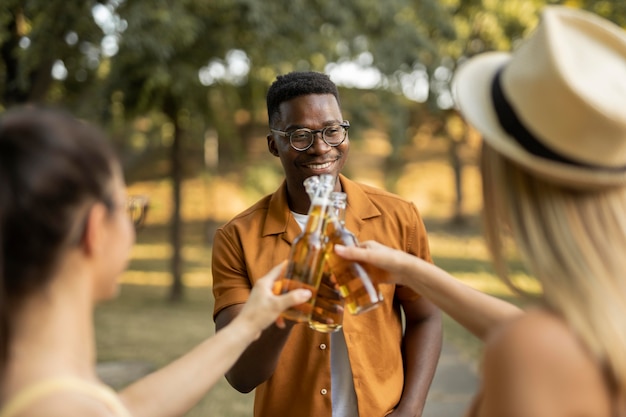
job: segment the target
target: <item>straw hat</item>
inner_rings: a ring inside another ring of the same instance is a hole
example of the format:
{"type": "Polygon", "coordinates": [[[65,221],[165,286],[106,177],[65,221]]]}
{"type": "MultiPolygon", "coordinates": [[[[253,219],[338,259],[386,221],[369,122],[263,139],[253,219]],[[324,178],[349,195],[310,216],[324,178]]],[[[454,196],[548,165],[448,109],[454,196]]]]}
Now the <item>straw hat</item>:
{"type": "Polygon", "coordinates": [[[591,13],[562,6],[551,6],[544,9],[539,25],[514,53],[493,52],[475,56],[461,66],[454,79],[454,91],[457,103],[466,120],[481,132],[485,141],[495,150],[537,176],[552,182],[576,188],[596,188],[626,184],[626,33],[620,27],[591,13]]]}

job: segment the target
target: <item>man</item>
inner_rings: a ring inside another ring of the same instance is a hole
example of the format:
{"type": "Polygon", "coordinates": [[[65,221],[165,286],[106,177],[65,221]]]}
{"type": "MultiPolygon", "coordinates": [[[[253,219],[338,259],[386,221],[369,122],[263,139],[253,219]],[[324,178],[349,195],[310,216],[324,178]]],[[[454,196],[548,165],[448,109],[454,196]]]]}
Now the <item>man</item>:
{"type": "MultiPolygon", "coordinates": [[[[225,377],[232,386],[243,393],[256,388],[254,416],[260,417],[344,417],[420,416],[435,370],[441,347],[441,319],[439,311],[429,302],[407,288],[381,284],[384,303],[375,309],[357,316],[344,314],[342,331],[330,334],[313,331],[306,323],[290,323],[283,329],[271,325],[245,352],[225,377]],[[403,335],[400,306],[403,310],[406,324],[403,335]]],[[[240,312],[253,284],[273,266],[288,258],[291,244],[305,224],[310,202],[302,182],[311,175],[331,174],[337,178],[335,190],[347,192],[346,226],[361,240],[373,239],[431,261],[426,233],[415,206],[395,195],[353,182],[340,173],[349,151],[348,124],[342,117],[337,88],[326,75],[314,72],[294,72],[277,78],[268,91],[267,100],[270,131],[266,139],[270,153],[280,158],[286,180],[276,192],[264,198],[219,229],[215,234],[212,263],[215,303],[214,317],[217,331],[227,325],[240,312]]]]}

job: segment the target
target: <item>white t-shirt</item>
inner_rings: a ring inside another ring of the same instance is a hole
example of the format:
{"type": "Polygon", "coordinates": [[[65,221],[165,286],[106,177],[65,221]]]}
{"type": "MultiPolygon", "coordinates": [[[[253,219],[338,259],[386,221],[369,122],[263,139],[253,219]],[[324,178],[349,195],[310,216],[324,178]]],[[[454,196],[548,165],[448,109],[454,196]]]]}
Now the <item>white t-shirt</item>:
{"type": "MultiPolygon", "coordinates": [[[[331,385],[332,417],[351,417],[358,416],[358,411],[356,395],[346,341],[342,330],[330,333],[331,373],[331,385]]],[[[293,212],[291,212],[303,231],[305,227],[309,216],[293,212]]]]}

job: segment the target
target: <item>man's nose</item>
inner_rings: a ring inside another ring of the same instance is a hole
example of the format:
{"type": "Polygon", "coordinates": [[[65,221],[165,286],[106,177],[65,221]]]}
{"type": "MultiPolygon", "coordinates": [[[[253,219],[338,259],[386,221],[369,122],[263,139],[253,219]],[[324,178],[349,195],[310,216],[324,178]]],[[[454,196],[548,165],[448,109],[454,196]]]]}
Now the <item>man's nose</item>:
{"type": "Polygon", "coordinates": [[[309,150],[314,149],[312,150],[316,153],[324,153],[328,151],[331,147],[331,146],[326,143],[323,138],[323,134],[322,131],[316,131],[312,133],[313,135],[313,143],[309,150]]]}

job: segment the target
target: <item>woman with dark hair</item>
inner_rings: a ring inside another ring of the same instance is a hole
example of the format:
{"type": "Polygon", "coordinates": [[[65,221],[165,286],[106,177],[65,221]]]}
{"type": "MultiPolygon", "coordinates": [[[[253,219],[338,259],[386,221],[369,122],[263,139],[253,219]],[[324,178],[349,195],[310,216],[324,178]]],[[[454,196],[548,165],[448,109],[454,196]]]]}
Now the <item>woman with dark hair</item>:
{"type": "Polygon", "coordinates": [[[94,304],[116,296],[118,278],[127,265],[129,253],[135,237],[132,223],[126,212],[125,185],[120,164],[100,131],[60,110],[26,107],[7,111],[0,119],[0,393],[0,417],[43,416],[178,416],[190,409],[230,367],[246,347],[287,308],[310,298],[310,291],[300,290],[276,297],[272,292],[273,281],[281,274],[282,266],[277,266],[254,287],[250,300],[237,320],[168,366],[132,384],[118,395],[98,380],[95,368],[96,357],[93,318],[94,304]]]}

